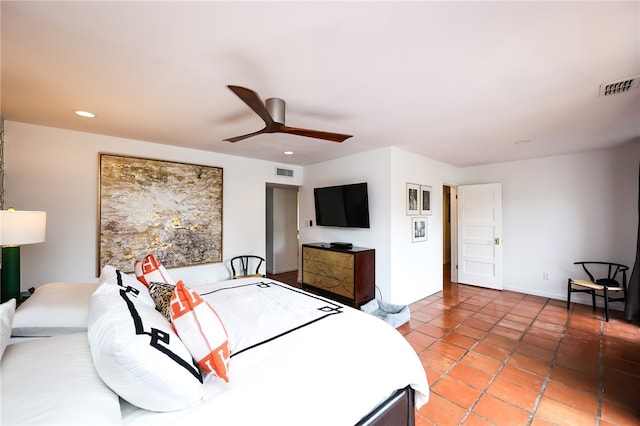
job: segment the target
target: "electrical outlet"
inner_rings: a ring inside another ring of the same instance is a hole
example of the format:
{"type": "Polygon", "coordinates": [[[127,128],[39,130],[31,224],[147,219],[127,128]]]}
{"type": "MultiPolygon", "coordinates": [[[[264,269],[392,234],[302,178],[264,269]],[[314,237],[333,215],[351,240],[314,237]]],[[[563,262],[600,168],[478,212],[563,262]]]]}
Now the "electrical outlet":
{"type": "Polygon", "coordinates": [[[549,273],[547,272],[543,272],[543,280],[549,280],[549,273]]]}

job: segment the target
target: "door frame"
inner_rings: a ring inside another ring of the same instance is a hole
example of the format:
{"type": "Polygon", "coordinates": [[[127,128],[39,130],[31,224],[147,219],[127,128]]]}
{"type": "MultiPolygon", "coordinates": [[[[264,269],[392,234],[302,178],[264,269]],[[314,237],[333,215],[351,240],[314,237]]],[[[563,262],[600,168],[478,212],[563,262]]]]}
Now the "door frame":
{"type": "MultiPolygon", "coordinates": [[[[445,181],[442,181],[442,185],[443,189],[441,193],[445,193],[444,188],[446,186],[450,188],[450,196],[449,200],[450,210],[449,214],[451,218],[450,223],[450,257],[451,261],[450,268],[450,282],[457,282],[458,278],[458,242],[457,240],[458,232],[457,209],[458,211],[457,200],[457,188],[458,184],[445,181]]],[[[444,221],[447,218],[443,218],[444,221]]]]}
{"type": "Polygon", "coordinates": [[[268,273],[284,273],[299,269],[298,267],[300,255],[299,232],[300,225],[299,214],[299,200],[300,186],[296,185],[276,184],[267,182],[265,188],[267,201],[265,205],[266,210],[265,215],[266,222],[265,251],[266,268],[268,273]],[[296,257],[295,268],[286,268],[286,270],[270,271],[269,268],[273,268],[276,260],[276,255],[273,251],[273,230],[274,224],[272,212],[280,206],[273,202],[273,198],[270,202],[268,191],[275,189],[279,189],[296,192],[295,212],[290,212],[295,215],[296,219],[295,239],[296,241],[295,245],[296,257]]]}

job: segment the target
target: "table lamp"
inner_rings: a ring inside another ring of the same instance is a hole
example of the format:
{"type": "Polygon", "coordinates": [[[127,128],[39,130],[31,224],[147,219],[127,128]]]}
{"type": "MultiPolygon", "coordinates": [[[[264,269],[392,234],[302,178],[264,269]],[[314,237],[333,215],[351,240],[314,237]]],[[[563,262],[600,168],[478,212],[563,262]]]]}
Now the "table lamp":
{"type": "Polygon", "coordinates": [[[14,297],[20,303],[20,245],[44,242],[46,230],[46,212],[40,211],[17,211],[11,208],[7,210],[0,210],[0,246],[2,246],[2,260],[1,267],[0,298],[2,303],[14,297]]]}

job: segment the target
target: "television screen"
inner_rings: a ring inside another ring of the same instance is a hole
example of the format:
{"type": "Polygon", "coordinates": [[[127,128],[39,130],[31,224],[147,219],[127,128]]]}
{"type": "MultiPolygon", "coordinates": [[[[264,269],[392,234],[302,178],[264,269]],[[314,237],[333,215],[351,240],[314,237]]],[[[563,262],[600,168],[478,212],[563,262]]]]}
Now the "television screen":
{"type": "Polygon", "coordinates": [[[367,183],[352,184],[319,188],[314,188],[314,193],[316,216],[316,225],[321,226],[352,227],[361,228],[370,228],[369,217],[367,183]]]}

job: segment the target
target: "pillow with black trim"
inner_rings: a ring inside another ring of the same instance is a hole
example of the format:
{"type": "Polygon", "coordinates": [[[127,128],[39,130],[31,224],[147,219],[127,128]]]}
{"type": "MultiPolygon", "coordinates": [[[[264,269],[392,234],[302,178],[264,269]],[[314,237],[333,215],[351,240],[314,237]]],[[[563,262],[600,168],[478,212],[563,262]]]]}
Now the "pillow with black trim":
{"type": "Polygon", "coordinates": [[[175,289],[175,285],[159,282],[151,282],[149,286],[149,291],[151,296],[155,303],[156,310],[163,314],[167,319],[167,320],[171,321],[171,312],[170,301],[175,289]]]}
{"type": "Polygon", "coordinates": [[[121,288],[126,288],[133,294],[135,294],[137,299],[155,308],[155,303],[151,297],[147,286],[136,279],[136,277],[132,275],[123,272],[110,265],[105,265],[101,272],[98,283],[98,288],[107,285],[115,285],[121,288]]]}
{"type": "MultiPolygon", "coordinates": [[[[88,337],[95,369],[102,380],[116,393],[131,404],[141,408],[153,411],[174,411],[192,407],[200,403],[204,394],[203,378],[191,355],[170,324],[154,307],[140,300],[141,293],[126,285],[101,285],[90,299],[89,310],[88,337]]],[[[121,275],[121,271],[115,273],[121,275]]]]}

